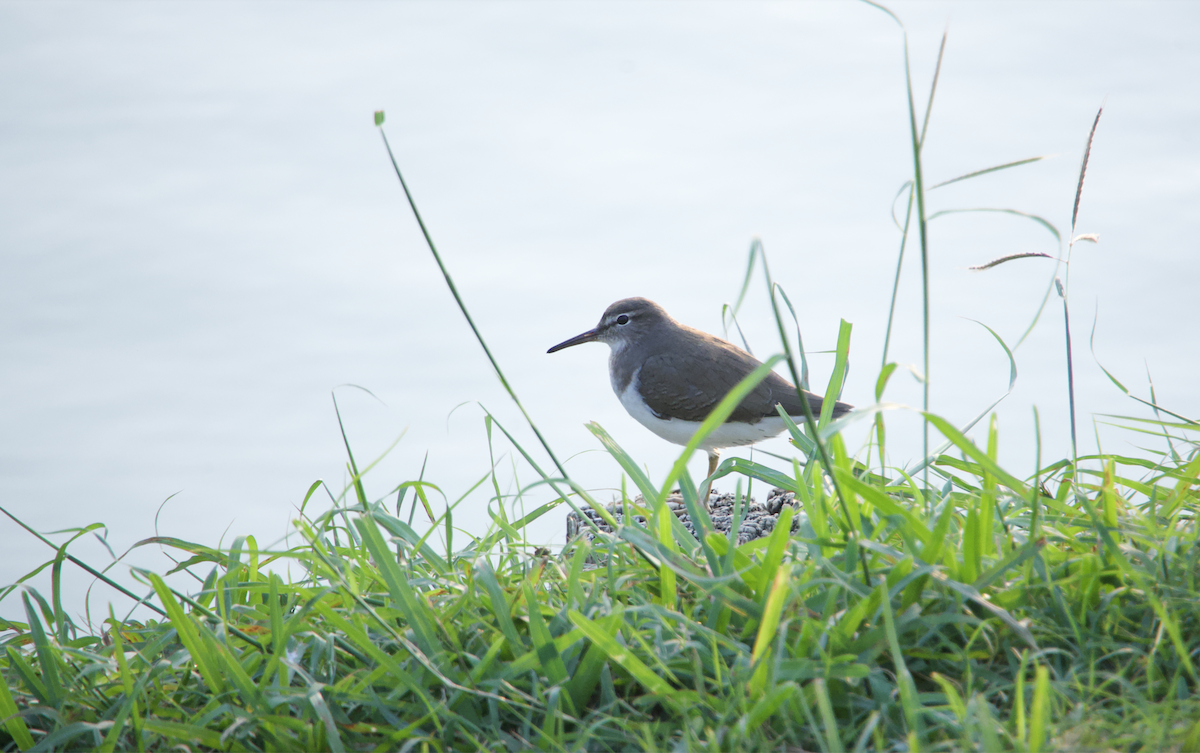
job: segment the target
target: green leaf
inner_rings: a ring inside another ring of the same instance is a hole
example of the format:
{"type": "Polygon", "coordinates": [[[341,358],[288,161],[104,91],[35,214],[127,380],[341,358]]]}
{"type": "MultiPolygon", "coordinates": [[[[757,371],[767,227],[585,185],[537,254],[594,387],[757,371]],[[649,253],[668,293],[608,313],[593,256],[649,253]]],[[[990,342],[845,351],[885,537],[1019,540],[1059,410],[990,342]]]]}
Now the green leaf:
{"type": "Polygon", "coordinates": [[[220,733],[202,726],[172,722],[153,717],[149,717],[145,722],[144,727],[147,731],[162,736],[172,743],[169,747],[181,745],[191,748],[188,744],[197,742],[210,749],[221,749],[225,747],[222,742],[220,733]]]}
{"type": "Polygon", "coordinates": [[[529,618],[530,634],[542,668],[552,683],[557,684],[563,683],[568,677],[565,666],[541,614],[540,605],[534,594],[530,584],[527,580],[522,584],[529,618]]]}
{"type": "Polygon", "coordinates": [[[812,685],[825,731],[825,739],[831,753],[843,753],[844,749],[839,732],[839,725],[833,712],[832,705],[824,680],[819,678],[812,681],[812,685]]]}
{"type": "Polygon", "coordinates": [[[585,427],[598,438],[605,449],[617,462],[638,488],[645,500],[650,504],[660,496],[660,492],[654,486],[643,470],[631,457],[598,423],[590,422],[585,427]]]}
{"type": "Polygon", "coordinates": [[[880,402],[884,391],[891,376],[897,368],[898,364],[894,362],[890,362],[883,366],[877,379],[875,391],[875,396],[876,402],[880,402]]]}
{"type": "Polygon", "coordinates": [[[1000,467],[988,457],[985,452],[981,450],[948,422],[939,416],[931,413],[922,413],[928,420],[953,444],[995,476],[1020,497],[1029,497],[1028,487],[1017,478],[1000,467]]]}
{"type": "Polygon", "coordinates": [[[1035,156],[986,168],[968,173],[933,185],[927,188],[931,191],[934,189],[994,172],[1039,161],[1046,158],[1045,156],[1035,156]]]}
{"type": "MultiPolygon", "coordinates": [[[[604,649],[594,641],[592,641],[567,685],[567,689],[576,709],[586,708],[599,681],[608,656],[604,649]]],[[[593,622],[599,630],[610,636],[614,636],[624,620],[620,611],[598,619],[593,622]]]]}
{"type": "MultiPolygon", "coordinates": [[[[763,465],[742,458],[732,457],[723,461],[714,475],[714,480],[735,473],[759,480],[793,493],[799,493],[799,487],[795,478],[763,465]]],[[[800,434],[804,441],[811,442],[806,436],[800,434]]]]}
{"type": "Polygon", "coordinates": [[[765,687],[767,672],[767,663],[764,659],[770,646],[774,641],[784,605],[791,592],[790,582],[791,562],[780,566],[776,572],[770,591],[766,599],[750,662],[757,666],[748,686],[752,696],[761,694],[765,687]]]}
{"type": "Polygon", "coordinates": [[[1030,753],[1039,753],[1045,745],[1047,737],[1047,728],[1053,714],[1050,709],[1048,669],[1046,666],[1039,664],[1036,669],[1035,685],[1030,718],[1030,734],[1029,749],[1030,753]]]}
{"type": "Polygon", "coordinates": [[[514,653],[525,650],[525,644],[520,637],[511,618],[511,607],[500,586],[490,563],[485,559],[481,559],[477,565],[477,576],[483,583],[489,597],[493,614],[496,618],[502,633],[510,644],[511,649],[514,653]]]}
{"type": "Polygon", "coordinates": [[[354,645],[387,669],[388,673],[416,695],[422,702],[428,712],[434,712],[436,705],[423,686],[418,683],[413,672],[402,666],[393,655],[382,650],[361,627],[351,622],[321,601],[314,601],[312,607],[335,627],[343,632],[354,645]]]}
{"type": "Polygon", "coordinates": [[[877,587],[883,609],[886,635],[896,673],[901,706],[910,736],[915,736],[919,740],[924,740],[925,736],[924,726],[921,716],[921,707],[917,690],[903,657],[890,602],[885,584],[881,584],[877,587]]]}
{"type": "Polygon", "coordinates": [[[845,380],[848,363],[852,324],[841,319],[839,330],[835,363],[826,391],[817,428],[822,429],[830,422],[835,403],[840,394],[845,380]]]}
{"type": "MultiPolygon", "coordinates": [[[[678,554],[672,525],[679,520],[668,506],[663,503],[653,515],[656,520],[658,542],[663,549],[672,554],[678,554]]],[[[665,563],[659,567],[659,580],[660,586],[659,603],[670,609],[674,609],[678,599],[675,574],[669,565],[665,563]]]]}
{"type": "Polygon", "coordinates": [[[63,689],[58,674],[58,660],[56,654],[56,648],[51,645],[47,635],[27,593],[22,593],[22,598],[26,613],[30,631],[35,646],[38,662],[38,666],[41,670],[44,685],[45,703],[54,708],[59,708],[64,699],[63,689]]]}
{"type": "MultiPolygon", "coordinates": [[[[0,719],[4,719],[4,727],[17,745],[18,749],[23,751],[33,747],[34,741],[24,720],[19,714],[18,708],[5,680],[0,676],[0,719]]],[[[9,653],[16,653],[10,646],[9,653]]]]}
{"type": "Polygon", "coordinates": [[[211,691],[216,694],[221,694],[226,690],[222,674],[219,670],[220,663],[211,653],[200,639],[199,633],[202,628],[186,614],[172,592],[158,574],[146,572],[146,575],[167,612],[171,623],[211,691]]]}
{"type": "Polygon", "coordinates": [[[931,676],[938,684],[947,700],[948,704],[961,724],[966,721],[966,707],[961,696],[953,684],[945,677],[937,672],[933,672],[931,676]]]}
{"type": "Polygon", "coordinates": [[[790,506],[784,506],[780,511],[774,528],[769,538],[768,551],[762,562],[758,585],[756,592],[764,605],[768,594],[768,586],[775,577],[791,537],[791,525],[795,510],[790,506]]]}
{"type": "Polygon", "coordinates": [[[902,517],[908,525],[912,534],[926,544],[931,541],[932,535],[927,527],[913,511],[900,505],[878,488],[866,484],[861,481],[850,472],[837,467],[836,472],[840,483],[847,489],[861,496],[864,500],[888,515],[897,515],[902,517]]]}
{"type": "Polygon", "coordinates": [[[743,735],[750,734],[757,730],[771,718],[781,706],[795,694],[797,687],[795,683],[785,682],[777,686],[757,701],[738,723],[738,729],[743,735]]]}
{"type": "Polygon", "coordinates": [[[406,576],[395,560],[395,554],[386,545],[371,515],[365,515],[354,521],[372,555],[396,606],[404,615],[415,636],[417,647],[431,659],[436,655],[440,647],[435,631],[430,622],[427,605],[417,597],[406,576]]]}
{"type": "Polygon", "coordinates": [[[571,610],[568,614],[569,619],[580,628],[592,643],[600,648],[605,654],[628,672],[645,688],[656,695],[668,698],[676,692],[667,681],[657,675],[629,650],[616,641],[614,637],[604,630],[601,626],[585,617],[576,610],[571,610]]]}

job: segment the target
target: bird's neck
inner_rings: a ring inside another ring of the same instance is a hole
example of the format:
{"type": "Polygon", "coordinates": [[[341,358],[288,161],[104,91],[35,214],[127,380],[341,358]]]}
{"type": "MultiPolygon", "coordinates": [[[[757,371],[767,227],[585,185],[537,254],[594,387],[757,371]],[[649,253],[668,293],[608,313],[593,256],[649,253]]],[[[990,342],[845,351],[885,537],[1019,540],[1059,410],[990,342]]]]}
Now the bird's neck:
{"type": "Polygon", "coordinates": [[[611,349],[609,360],[610,381],[615,394],[619,396],[626,390],[641,364],[642,359],[634,358],[629,343],[622,341],[611,343],[611,349]]]}

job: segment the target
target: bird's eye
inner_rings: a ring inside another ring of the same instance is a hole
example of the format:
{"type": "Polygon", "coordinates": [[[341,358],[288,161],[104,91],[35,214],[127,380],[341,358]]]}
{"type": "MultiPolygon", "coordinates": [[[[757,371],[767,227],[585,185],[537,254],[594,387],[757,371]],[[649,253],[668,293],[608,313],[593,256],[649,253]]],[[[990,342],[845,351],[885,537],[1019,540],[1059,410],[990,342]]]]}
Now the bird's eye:
{"type": "Polygon", "coordinates": [[[619,325],[626,325],[630,320],[630,316],[623,314],[617,317],[616,322],[619,325]]]}

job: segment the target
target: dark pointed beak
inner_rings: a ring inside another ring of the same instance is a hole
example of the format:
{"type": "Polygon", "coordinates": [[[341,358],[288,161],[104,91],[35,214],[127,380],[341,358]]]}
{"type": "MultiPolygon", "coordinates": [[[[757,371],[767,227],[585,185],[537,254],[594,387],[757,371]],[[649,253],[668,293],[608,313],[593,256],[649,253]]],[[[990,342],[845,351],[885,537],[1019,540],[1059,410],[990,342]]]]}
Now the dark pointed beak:
{"type": "Polygon", "coordinates": [[[566,348],[580,344],[597,340],[599,333],[599,328],[595,328],[565,341],[550,348],[546,353],[553,353],[566,348]]]}

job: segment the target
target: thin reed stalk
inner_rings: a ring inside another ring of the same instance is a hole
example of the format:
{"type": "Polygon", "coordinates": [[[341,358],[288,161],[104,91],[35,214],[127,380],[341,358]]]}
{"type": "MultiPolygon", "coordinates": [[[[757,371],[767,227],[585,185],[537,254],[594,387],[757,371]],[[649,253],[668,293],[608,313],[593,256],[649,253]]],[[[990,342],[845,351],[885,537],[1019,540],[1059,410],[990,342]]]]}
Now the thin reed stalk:
{"type": "Polygon", "coordinates": [[[442,259],[422,218],[391,149],[390,144],[382,127],[383,120],[381,112],[376,114],[376,123],[386,148],[389,158],[419,227],[452,295],[476,338],[486,355],[502,385],[518,408],[563,478],[568,479],[568,474],[526,410],[510,384],[477,327],[455,285],[451,276],[442,259]]]}

